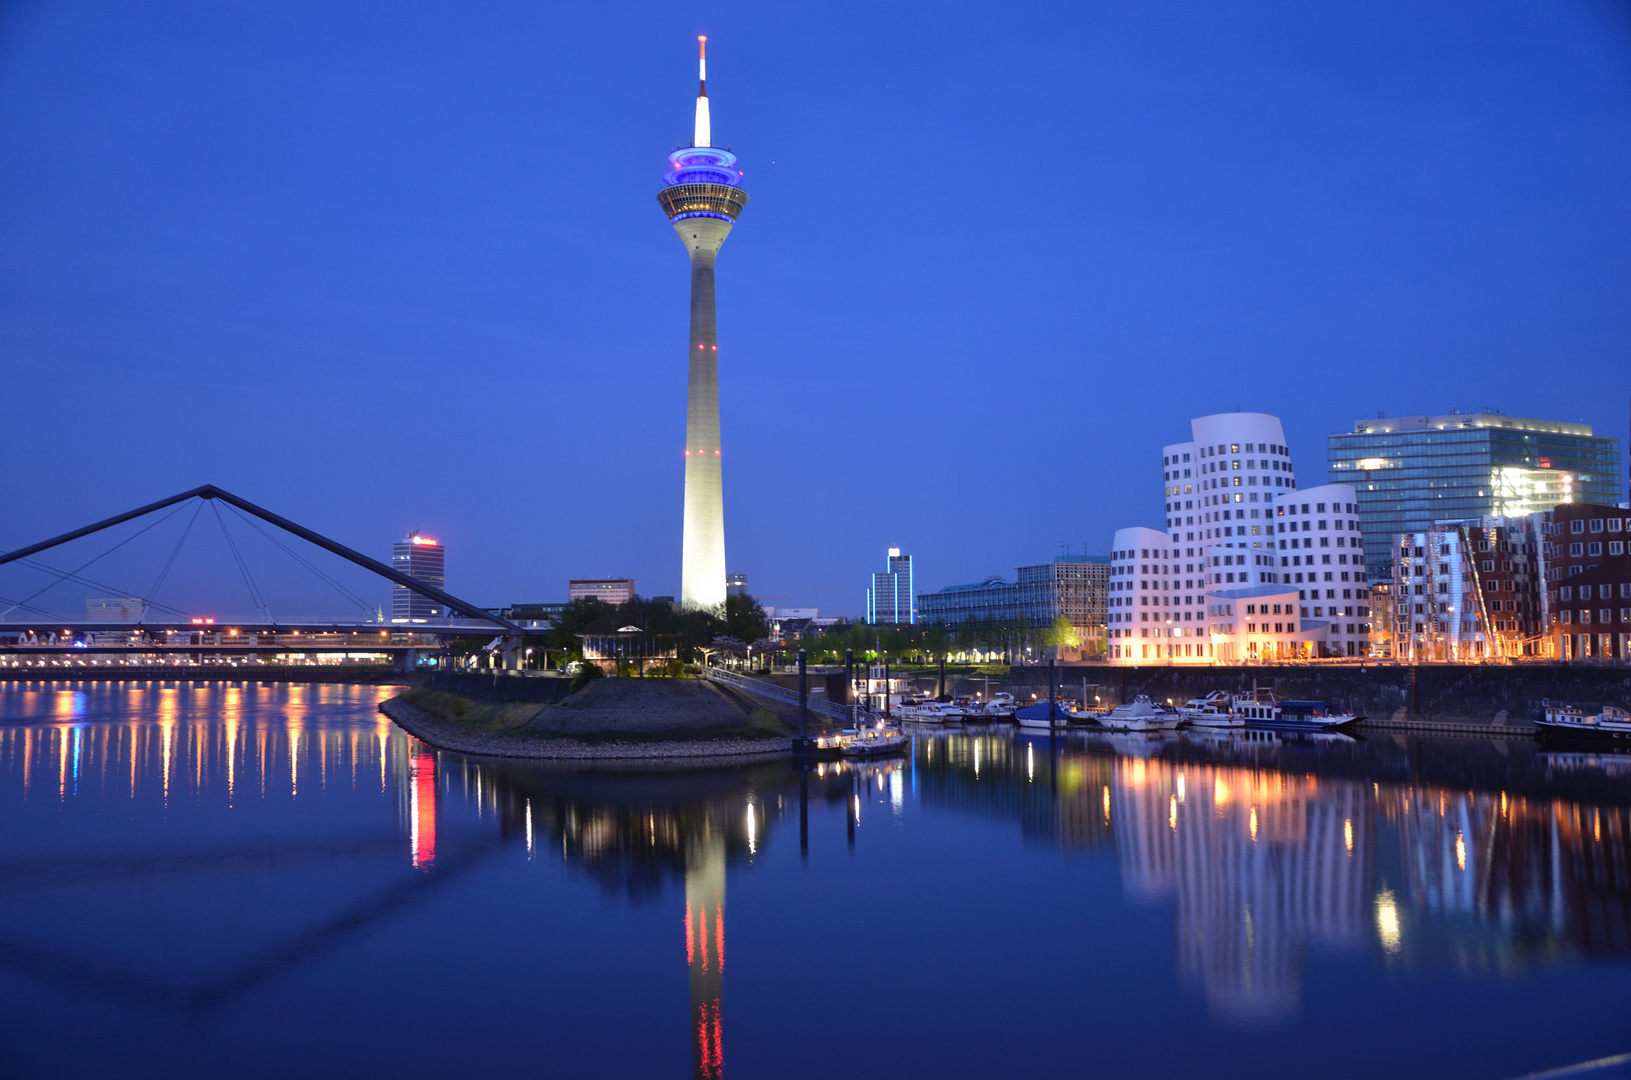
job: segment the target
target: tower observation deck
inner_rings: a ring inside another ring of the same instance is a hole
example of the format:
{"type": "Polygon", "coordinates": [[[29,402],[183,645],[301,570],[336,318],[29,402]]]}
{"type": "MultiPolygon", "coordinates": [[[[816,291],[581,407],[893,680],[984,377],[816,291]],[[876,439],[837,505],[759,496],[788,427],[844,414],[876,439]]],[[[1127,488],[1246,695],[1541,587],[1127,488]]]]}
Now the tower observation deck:
{"type": "Polygon", "coordinates": [[[705,37],[699,37],[699,84],[693,145],[671,152],[658,200],[690,256],[691,289],[682,560],[681,603],[688,607],[712,607],[723,603],[727,592],[722,495],[722,470],[719,417],[714,265],[717,254],[747,201],[734,153],[712,146],[709,102],[706,91],[705,37]]]}

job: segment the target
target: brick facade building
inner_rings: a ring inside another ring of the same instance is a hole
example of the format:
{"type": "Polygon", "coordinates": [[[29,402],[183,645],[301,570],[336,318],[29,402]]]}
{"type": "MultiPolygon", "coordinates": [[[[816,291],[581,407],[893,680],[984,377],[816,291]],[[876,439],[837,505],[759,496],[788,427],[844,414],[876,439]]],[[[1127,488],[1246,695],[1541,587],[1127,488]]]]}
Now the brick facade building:
{"type": "Polygon", "coordinates": [[[1631,510],[1595,504],[1561,504],[1553,511],[1549,537],[1547,599],[1556,616],[1551,628],[1556,640],[1555,655],[1563,659],[1626,659],[1631,653],[1631,550],[1631,510]]]}

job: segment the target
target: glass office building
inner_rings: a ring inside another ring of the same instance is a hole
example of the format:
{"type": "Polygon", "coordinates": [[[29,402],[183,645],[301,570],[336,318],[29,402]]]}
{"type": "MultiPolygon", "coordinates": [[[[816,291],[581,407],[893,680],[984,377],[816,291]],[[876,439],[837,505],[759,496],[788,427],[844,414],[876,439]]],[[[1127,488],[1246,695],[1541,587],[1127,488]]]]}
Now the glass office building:
{"type": "Polygon", "coordinates": [[[1390,582],[1394,574],[1392,551],[1396,535],[1426,532],[1437,522],[1493,517],[1519,518],[1566,503],[1617,504],[1621,499],[1619,442],[1615,439],[1595,436],[1590,425],[1518,418],[1488,413],[1365,419],[1356,423],[1352,432],[1328,435],[1328,469],[1330,481],[1354,486],[1365,543],[1366,569],[1370,582],[1390,582]]]}
{"type": "Polygon", "coordinates": [[[919,622],[931,625],[957,627],[972,623],[1000,624],[1038,628],[1051,626],[1061,617],[1068,621],[1081,638],[1084,654],[1103,653],[1110,564],[1108,556],[1056,556],[1051,563],[1019,567],[1013,583],[995,575],[977,583],[957,585],[917,596],[919,622]]]}
{"type": "Polygon", "coordinates": [[[914,587],[912,559],[911,555],[902,555],[900,549],[891,547],[887,550],[888,571],[871,575],[872,583],[867,592],[867,620],[868,624],[909,625],[916,622],[916,611],[913,605],[914,587]]]}

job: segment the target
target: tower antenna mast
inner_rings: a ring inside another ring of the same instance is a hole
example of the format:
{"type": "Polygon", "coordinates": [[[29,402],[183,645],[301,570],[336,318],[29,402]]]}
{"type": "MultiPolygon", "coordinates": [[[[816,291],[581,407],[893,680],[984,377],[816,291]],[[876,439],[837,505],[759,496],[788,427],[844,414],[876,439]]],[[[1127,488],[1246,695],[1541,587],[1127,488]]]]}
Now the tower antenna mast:
{"type": "Polygon", "coordinates": [[[693,147],[711,147],[711,123],[708,98],[706,88],[706,64],[705,53],[707,37],[699,34],[699,91],[696,104],[693,147]]]}

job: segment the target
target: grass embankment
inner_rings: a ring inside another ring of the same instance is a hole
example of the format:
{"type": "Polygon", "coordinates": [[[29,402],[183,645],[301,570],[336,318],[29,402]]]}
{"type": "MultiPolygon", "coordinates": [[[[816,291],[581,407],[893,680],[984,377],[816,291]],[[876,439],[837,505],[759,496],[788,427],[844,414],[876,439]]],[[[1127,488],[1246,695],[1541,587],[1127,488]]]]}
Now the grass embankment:
{"type": "Polygon", "coordinates": [[[398,695],[395,700],[414,706],[435,720],[464,724],[476,730],[492,732],[512,731],[523,727],[547,706],[543,704],[487,701],[470,698],[451,693],[421,688],[411,688],[398,695]]]}
{"type": "Polygon", "coordinates": [[[484,733],[531,739],[576,741],[587,745],[734,740],[768,740],[788,737],[781,719],[768,708],[745,708],[704,682],[684,679],[596,679],[557,705],[488,701],[430,689],[410,689],[394,699],[413,706],[433,719],[484,733]]]}

